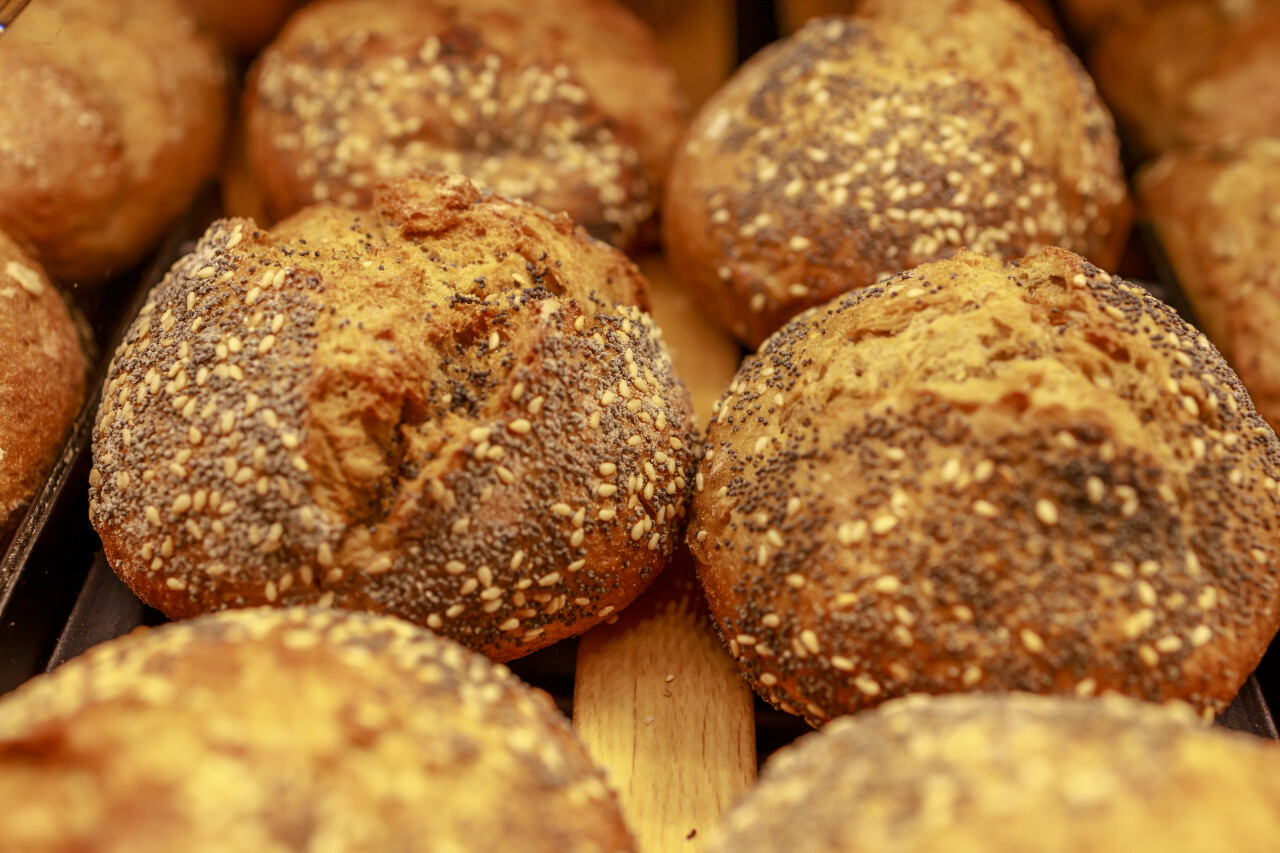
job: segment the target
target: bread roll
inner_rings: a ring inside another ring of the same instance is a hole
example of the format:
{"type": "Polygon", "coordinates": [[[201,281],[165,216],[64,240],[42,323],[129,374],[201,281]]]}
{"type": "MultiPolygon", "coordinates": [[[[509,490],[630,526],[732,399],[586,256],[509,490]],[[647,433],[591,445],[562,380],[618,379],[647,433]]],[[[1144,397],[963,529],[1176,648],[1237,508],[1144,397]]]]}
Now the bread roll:
{"type": "Polygon", "coordinates": [[[0,231],[0,555],[61,450],[61,443],[83,402],[87,364],[79,335],[65,303],[39,266],[0,231]]]}
{"type": "Polygon", "coordinates": [[[317,851],[500,850],[609,853],[634,850],[613,794],[550,700],[498,667],[448,641],[395,619],[300,608],[229,613],[134,633],[94,649],[0,700],[0,831],[7,850],[52,853],[79,851],[317,851]]]}
{"type": "Polygon", "coordinates": [[[1123,239],[1125,189],[1111,120],[1079,65],[1057,41],[1007,0],[908,0],[872,5],[860,17],[813,20],[794,36],[758,54],[700,111],[675,159],[664,216],[665,244],[673,270],[706,311],[753,347],[798,311],[922,262],[950,256],[963,246],[1013,258],[1044,245],[1062,245],[1108,265],[1115,257],[1113,238],[1123,239]]]}
{"type": "Polygon", "coordinates": [[[40,0],[25,11],[4,38],[0,67],[5,96],[0,102],[0,226],[43,263],[50,276],[64,283],[92,284],[121,273],[139,260],[190,201],[199,185],[214,172],[226,118],[227,100],[224,64],[212,40],[196,31],[195,23],[179,0],[40,0]]]}
{"type": "Polygon", "coordinates": [[[1150,155],[1191,145],[1234,144],[1250,138],[1280,135],[1280,91],[1274,83],[1280,75],[1280,0],[1172,0],[1138,6],[1112,20],[1089,54],[1089,64],[1099,88],[1121,123],[1131,133],[1135,147],[1150,155]]]}
{"type": "Polygon", "coordinates": [[[228,607],[318,602],[403,616],[501,660],[516,657],[587,629],[627,604],[659,574],[681,535],[697,450],[688,393],[674,372],[647,313],[646,282],[624,255],[576,230],[567,217],[484,193],[459,175],[406,179],[379,190],[372,215],[326,205],[310,208],[266,233],[249,220],[215,222],[192,254],[178,262],[131,325],[111,365],[94,435],[91,514],[112,567],[148,603],[175,619],[228,607]]]}
{"type": "Polygon", "coordinates": [[[1110,690],[1149,700],[1181,699],[1206,712],[1222,711],[1257,664],[1280,623],[1280,591],[1273,568],[1280,554],[1274,531],[1280,523],[1280,444],[1212,344],[1161,302],[1058,248],[1008,264],[966,251],[797,316],[742,365],[710,428],[690,525],[690,542],[714,616],[747,677],[768,701],[815,724],[907,693],[1008,690],[1085,695],[1110,690]]]}
{"type": "Polygon", "coordinates": [[[903,853],[998,853],[1034,850],[1043,853],[1099,853],[1122,850],[1197,853],[1208,850],[1270,851],[1280,833],[1280,753],[1272,743],[1244,735],[1198,729],[1186,707],[1159,707],[1116,697],[1086,701],[1013,694],[911,698],[895,701],[878,710],[837,720],[773,756],[765,766],[760,784],[734,810],[708,848],[709,853],[848,853],[852,851],[899,851],[903,853]]]}
{"type": "Polygon", "coordinates": [[[1182,287],[1204,329],[1239,374],[1257,408],[1273,427],[1280,425],[1280,345],[1274,334],[1280,323],[1280,139],[1257,140],[1231,152],[1172,151],[1140,173],[1137,182],[1147,217],[1151,220],[1182,287]]]}
{"type": "Polygon", "coordinates": [[[426,168],[458,170],[509,196],[527,199],[553,211],[565,211],[595,236],[625,247],[634,243],[655,210],[671,149],[681,125],[675,76],[660,63],[651,34],[629,12],[608,0],[330,0],[310,5],[291,20],[280,37],[264,52],[250,77],[245,97],[248,162],[262,189],[268,214],[280,218],[318,200],[358,207],[369,204],[376,182],[426,168]]]}

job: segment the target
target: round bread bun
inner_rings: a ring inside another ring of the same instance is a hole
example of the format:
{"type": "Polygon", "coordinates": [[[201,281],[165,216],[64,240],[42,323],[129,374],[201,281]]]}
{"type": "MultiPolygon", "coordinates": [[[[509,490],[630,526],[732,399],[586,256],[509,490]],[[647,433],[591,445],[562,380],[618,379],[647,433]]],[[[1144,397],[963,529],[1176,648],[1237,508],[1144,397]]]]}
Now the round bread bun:
{"type": "Polygon", "coordinates": [[[290,14],[302,6],[307,0],[184,0],[203,28],[214,36],[229,52],[242,57],[252,57],[276,35],[290,14]]]}
{"type": "Polygon", "coordinates": [[[502,193],[567,213],[593,235],[624,248],[635,244],[656,208],[671,149],[682,125],[675,75],[661,63],[652,36],[630,12],[607,0],[328,0],[310,5],[292,18],[281,35],[263,54],[250,75],[244,100],[248,161],[270,215],[279,218],[320,200],[359,208],[370,203],[375,183],[423,169],[460,171],[502,193]]]}
{"type": "Polygon", "coordinates": [[[1007,0],[904,0],[871,6],[858,17],[818,19],[754,57],[700,110],[674,160],[663,216],[664,242],[673,270],[706,311],[753,348],[800,310],[926,261],[948,257],[962,247],[1014,258],[1046,245],[1061,245],[1110,266],[1127,225],[1126,195],[1113,124],[1086,75],[1062,45],[1007,0]]]}
{"type": "Polygon", "coordinates": [[[1135,177],[1135,186],[1146,215],[1204,332],[1212,339],[1246,385],[1257,410],[1274,428],[1280,425],[1280,339],[1274,334],[1280,319],[1280,175],[1280,141],[1280,137],[1254,140],[1233,150],[1177,149],[1145,165],[1135,177]]]}
{"type": "Polygon", "coordinates": [[[1216,349],[1162,302],[1058,248],[1007,265],[969,251],[901,274],[884,283],[814,309],[788,323],[739,369],[710,428],[690,525],[690,541],[714,617],[745,674],[768,701],[815,724],[907,693],[1006,690],[1087,695],[1108,690],[1155,701],[1179,698],[1205,711],[1222,711],[1258,662],[1280,623],[1280,590],[1277,586],[1280,444],[1216,349]]]}
{"type": "Polygon", "coordinates": [[[549,697],[454,643],[395,619],[322,610],[268,608],[221,614],[135,633],[98,647],[0,701],[0,794],[7,804],[0,818],[6,849],[41,851],[300,851],[517,850],[608,853],[635,849],[614,796],[549,697]]]}
{"type": "Polygon", "coordinates": [[[0,226],[43,263],[50,276],[64,283],[92,284],[121,273],[138,261],[186,207],[200,184],[215,172],[228,108],[225,67],[214,41],[197,31],[194,21],[180,0],[42,0],[29,7],[4,36],[0,67],[5,94],[0,103],[0,226]]]}
{"type": "Polygon", "coordinates": [[[583,631],[624,607],[658,575],[681,536],[697,450],[688,392],[675,374],[647,312],[647,283],[626,256],[576,230],[568,218],[482,192],[461,175],[407,178],[378,190],[375,214],[318,205],[266,232],[247,220],[220,220],[158,286],[114,356],[94,433],[91,516],[112,567],[142,599],[174,619],[229,607],[317,602],[402,616],[504,661],[583,631]]]}
{"type": "Polygon", "coordinates": [[[1098,86],[1137,150],[1150,155],[1186,148],[1236,145],[1246,140],[1280,135],[1280,92],[1275,84],[1280,72],[1280,2],[1272,0],[1151,0],[1125,8],[1108,23],[1088,53],[1089,65],[1098,86]]]}
{"type": "Polygon", "coordinates": [[[1045,853],[1099,853],[1122,850],[1197,853],[1208,850],[1271,851],[1280,831],[1280,751],[1273,743],[1245,735],[1200,729],[1187,706],[1157,706],[1115,696],[1085,700],[1016,694],[905,698],[877,710],[837,720],[769,758],[758,785],[732,810],[708,847],[709,853],[851,853],[858,850],[904,853],[996,853],[1033,850],[1045,853]]]}
{"type": "Polygon", "coordinates": [[[58,455],[64,437],[84,401],[87,364],[78,330],[63,300],[42,269],[7,236],[0,231],[0,555],[58,455]]]}

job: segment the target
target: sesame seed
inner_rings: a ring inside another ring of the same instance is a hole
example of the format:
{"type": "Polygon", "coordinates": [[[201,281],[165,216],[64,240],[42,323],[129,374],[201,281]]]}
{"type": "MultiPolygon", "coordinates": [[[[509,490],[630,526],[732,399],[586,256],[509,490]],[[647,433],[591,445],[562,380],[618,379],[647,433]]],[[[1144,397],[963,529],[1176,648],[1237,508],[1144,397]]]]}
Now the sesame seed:
{"type": "Polygon", "coordinates": [[[522,435],[530,432],[532,428],[531,423],[527,420],[522,418],[518,418],[508,423],[507,428],[511,432],[522,435]]]}
{"type": "Polygon", "coordinates": [[[1037,501],[1035,505],[1035,514],[1038,520],[1047,526],[1052,526],[1057,524],[1059,516],[1057,508],[1052,502],[1047,499],[1042,498],[1037,501]]]}
{"type": "Polygon", "coordinates": [[[873,533],[880,535],[891,531],[898,523],[898,517],[886,514],[877,517],[872,521],[870,526],[873,533]]]}

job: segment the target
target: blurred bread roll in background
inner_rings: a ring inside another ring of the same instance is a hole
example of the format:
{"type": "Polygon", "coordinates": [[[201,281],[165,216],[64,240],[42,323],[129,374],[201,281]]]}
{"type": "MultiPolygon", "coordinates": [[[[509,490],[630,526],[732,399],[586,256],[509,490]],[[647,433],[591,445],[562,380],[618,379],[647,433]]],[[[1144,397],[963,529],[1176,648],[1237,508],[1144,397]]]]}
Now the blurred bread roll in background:
{"type": "Polygon", "coordinates": [[[58,281],[67,284],[94,284],[123,272],[139,261],[187,206],[200,184],[215,173],[229,106],[224,62],[214,40],[200,32],[181,0],[42,0],[31,5],[4,36],[0,65],[5,94],[0,103],[0,225],[58,281]]]}
{"type": "Polygon", "coordinates": [[[627,10],[610,0],[406,0],[323,0],[301,10],[255,63],[244,97],[247,161],[270,216],[278,219],[314,202],[330,201],[352,207],[368,205],[377,182],[426,169],[459,171],[509,196],[526,199],[553,211],[564,211],[596,237],[625,248],[653,241],[652,223],[683,114],[675,76],[660,60],[651,32],[627,10]]]}
{"type": "Polygon", "coordinates": [[[1280,0],[1173,0],[1135,5],[1109,22],[1088,55],[1089,65],[1100,90],[1135,146],[1142,154],[1153,155],[1179,147],[1238,143],[1251,138],[1280,136],[1280,88],[1274,84],[1280,77],[1280,0]]]}
{"type": "Polygon", "coordinates": [[[706,312],[751,347],[802,309],[922,262],[952,255],[963,246],[1012,259],[1046,245],[1062,245],[1105,264],[1112,263],[1128,229],[1126,194],[1112,121],[1082,69],[1062,45],[1007,0],[942,3],[914,0],[868,7],[860,16],[818,19],[752,58],[699,112],[676,156],[664,211],[664,244],[673,272],[706,312]]]}
{"type": "Polygon", "coordinates": [[[62,297],[37,263],[0,230],[0,556],[60,451],[62,442],[84,399],[87,365],[80,335],[62,297]]]}
{"type": "Polygon", "coordinates": [[[1178,150],[1168,153],[1139,172],[1136,183],[1146,217],[1151,221],[1200,324],[1240,376],[1259,412],[1275,427],[1280,425],[1280,344],[1274,331],[1280,327],[1280,139],[1257,139],[1231,150],[1207,151],[1178,150]]]}

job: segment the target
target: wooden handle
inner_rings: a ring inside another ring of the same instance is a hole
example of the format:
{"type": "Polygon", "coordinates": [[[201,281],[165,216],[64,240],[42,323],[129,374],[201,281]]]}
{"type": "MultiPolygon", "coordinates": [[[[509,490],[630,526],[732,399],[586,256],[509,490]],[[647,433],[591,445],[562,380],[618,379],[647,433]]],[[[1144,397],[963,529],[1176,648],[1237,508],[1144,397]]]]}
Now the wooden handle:
{"type": "MultiPolygon", "coordinates": [[[[580,638],[574,692],[574,725],[593,758],[608,769],[642,853],[700,850],[709,829],[755,779],[756,762],[752,694],[712,626],[689,552],[683,546],[655,585],[619,616],[617,623],[598,627],[580,638]]],[[[696,312],[686,294],[672,280],[661,257],[640,258],[640,265],[651,282],[655,317],[681,376],[690,388],[700,423],[708,423],[713,405],[736,370],[741,354],[736,344],[696,312]]]]}

